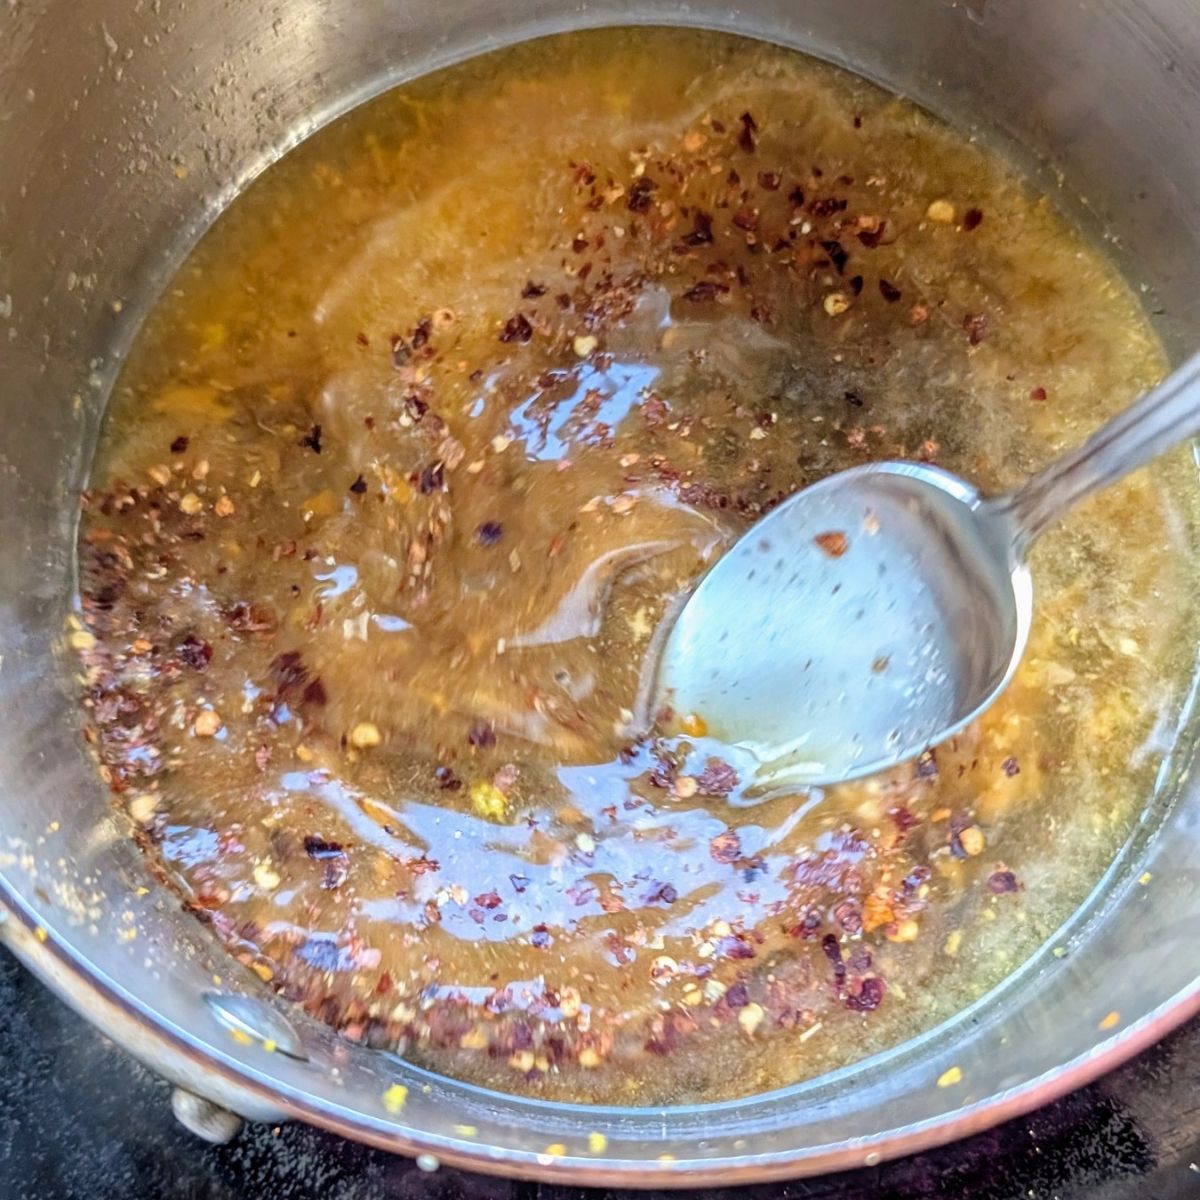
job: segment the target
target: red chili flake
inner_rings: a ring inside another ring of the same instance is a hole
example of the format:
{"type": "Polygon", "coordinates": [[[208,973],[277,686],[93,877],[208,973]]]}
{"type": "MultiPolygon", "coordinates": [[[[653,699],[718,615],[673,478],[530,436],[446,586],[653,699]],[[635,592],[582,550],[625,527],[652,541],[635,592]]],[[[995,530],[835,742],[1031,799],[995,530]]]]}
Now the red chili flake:
{"type": "Polygon", "coordinates": [[[779,189],[782,181],[780,175],[775,172],[764,171],[759,173],[757,179],[759,187],[767,191],[775,191],[779,189]]]}
{"type": "Polygon", "coordinates": [[[651,752],[655,755],[656,763],[647,780],[652,786],[664,789],[671,788],[678,773],[678,765],[669,754],[660,752],[657,747],[651,752]]]}
{"type": "Polygon", "coordinates": [[[883,237],[887,222],[881,220],[875,229],[860,229],[856,235],[861,244],[866,248],[873,249],[879,246],[883,237]]]}
{"type": "Polygon", "coordinates": [[[996,895],[1018,892],[1021,886],[1013,872],[1009,870],[997,870],[988,877],[987,884],[988,890],[996,895]]]}
{"type": "Polygon", "coordinates": [[[327,694],[324,686],[320,678],[316,678],[307,684],[302,695],[302,702],[316,706],[324,706],[327,702],[327,694]]]}
{"type": "Polygon", "coordinates": [[[830,531],[816,536],[813,541],[827,556],[834,558],[839,558],[845,554],[850,544],[845,533],[837,531],[830,531]]]}
{"type": "MultiPolygon", "coordinates": [[[[681,485],[677,495],[682,502],[693,505],[702,505],[709,508],[721,510],[726,509],[730,503],[730,495],[715,488],[710,483],[697,481],[681,485]]],[[[665,478],[678,479],[678,473],[669,476],[664,470],[661,474],[665,478]]]]}
{"type": "Polygon", "coordinates": [[[654,427],[662,423],[669,413],[669,405],[656,393],[652,392],[643,399],[641,406],[642,413],[647,425],[654,427]]]}
{"type": "MultiPolygon", "coordinates": [[[[509,1038],[509,1047],[516,1050],[531,1049],[534,1044],[533,1030],[530,1025],[524,1022],[516,1022],[511,1026],[509,1038]]],[[[545,928],[544,925],[538,928],[545,928]]]]}
{"type": "Polygon", "coordinates": [[[315,453],[320,454],[322,449],[322,426],[319,424],[314,424],[306,435],[300,439],[298,443],[300,446],[312,449],[315,453]]]}
{"type": "Polygon", "coordinates": [[[494,745],[496,741],[494,730],[489,724],[481,721],[474,722],[468,732],[468,742],[473,746],[480,748],[488,747],[494,745]]]}
{"type": "Polygon", "coordinates": [[[704,280],[695,284],[683,293],[683,299],[695,302],[713,301],[717,296],[729,292],[729,286],[712,281],[704,280]]]}
{"type": "Polygon", "coordinates": [[[573,252],[578,254],[586,250],[589,244],[588,240],[579,233],[573,239],[571,244],[573,252]]]}
{"type": "Polygon", "coordinates": [[[977,345],[987,336],[989,320],[986,314],[967,314],[964,318],[962,324],[964,330],[967,334],[971,346],[977,345]]]}
{"type": "Polygon", "coordinates": [[[828,217],[845,210],[848,203],[846,199],[831,197],[826,197],[813,201],[810,207],[814,216],[821,218],[828,217]]]}
{"type": "Polygon", "coordinates": [[[441,489],[444,482],[444,464],[439,461],[422,468],[419,479],[419,489],[421,493],[428,494],[441,489]]]}
{"type": "Polygon", "coordinates": [[[547,290],[546,286],[531,281],[527,281],[522,290],[521,294],[522,298],[529,299],[533,299],[538,298],[546,294],[547,290]]]}
{"type": "Polygon", "coordinates": [[[856,900],[847,899],[838,904],[833,910],[833,918],[847,934],[854,935],[862,929],[862,913],[859,905],[856,900]]]}
{"type": "Polygon", "coordinates": [[[715,133],[720,134],[725,132],[726,128],[725,124],[720,120],[715,118],[710,121],[711,128],[715,133]]]}
{"type": "Polygon", "coordinates": [[[662,883],[655,886],[645,897],[645,904],[661,903],[669,905],[675,903],[678,898],[677,890],[671,883],[662,883]]]}
{"type": "Polygon", "coordinates": [[[852,389],[844,391],[843,396],[844,401],[856,407],[863,407],[864,401],[856,390],[852,389]]]}
{"type": "Polygon", "coordinates": [[[344,855],[344,847],[336,842],[328,841],[317,835],[307,835],[304,839],[304,848],[307,855],[314,860],[320,860],[334,858],[344,855]]]}
{"type": "Polygon", "coordinates": [[[499,336],[500,341],[506,343],[528,343],[533,335],[533,329],[529,321],[521,312],[509,319],[499,336]]]}
{"type": "Polygon", "coordinates": [[[886,279],[880,278],[878,286],[881,294],[887,303],[894,303],[900,300],[902,296],[902,291],[886,279]]]}
{"type": "Polygon", "coordinates": [[[213,652],[210,644],[192,634],[188,634],[181,642],[177,648],[177,656],[184,665],[196,670],[203,670],[207,667],[211,660],[213,652]]]}
{"type": "Polygon", "coordinates": [[[713,837],[710,841],[710,856],[719,863],[728,864],[735,862],[741,857],[741,848],[739,835],[735,830],[727,829],[713,837]]]}
{"type": "Polygon", "coordinates": [[[428,404],[418,396],[410,394],[404,398],[404,404],[407,415],[415,422],[419,422],[428,411],[428,404]]]}
{"type": "Polygon", "coordinates": [[[530,882],[528,878],[523,876],[514,874],[509,876],[509,881],[514,890],[517,894],[523,894],[526,890],[530,882]]]}
{"type": "Polygon", "coordinates": [[[171,453],[176,454],[182,454],[188,449],[189,443],[189,438],[185,435],[180,435],[173,440],[170,446],[171,453]]]}
{"type": "Polygon", "coordinates": [[[853,127],[857,129],[862,128],[862,117],[856,114],[853,118],[853,127]]]}
{"type": "Polygon", "coordinates": [[[276,628],[277,622],[273,612],[264,606],[256,603],[249,604],[239,603],[227,612],[226,618],[231,628],[237,632],[270,632],[276,628]]]}
{"type": "Polygon", "coordinates": [[[884,997],[886,989],[884,981],[880,977],[873,976],[863,980],[858,993],[847,996],[844,1003],[846,1008],[853,1011],[866,1012],[873,1011],[878,1008],[884,997]]]}
{"type": "Polygon", "coordinates": [[[738,228],[748,232],[755,232],[758,227],[758,211],[750,206],[745,206],[736,210],[731,219],[733,224],[738,228]]]}
{"type": "Polygon", "coordinates": [[[807,940],[815,936],[822,926],[822,918],[816,910],[809,910],[799,922],[787,929],[790,936],[807,940]]]}
{"type": "Polygon", "coordinates": [[[657,184],[647,176],[642,176],[636,180],[629,190],[627,198],[627,206],[630,211],[637,213],[646,213],[651,206],[652,200],[651,193],[656,190],[657,184]]]}
{"type": "Polygon", "coordinates": [[[362,495],[366,493],[367,489],[367,484],[365,479],[361,473],[360,473],[349,487],[349,491],[356,495],[362,495]]]}
{"type": "Polygon", "coordinates": [[[731,985],[727,990],[724,996],[724,1001],[730,1009],[739,1010],[746,1007],[750,1002],[749,992],[746,983],[739,981],[731,985]]]}
{"type": "Polygon", "coordinates": [[[445,765],[440,765],[435,770],[434,774],[439,786],[442,790],[453,791],[461,789],[462,785],[461,781],[450,767],[445,765]]]}
{"type": "Polygon", "coordinates": [[[862,292],[864,284],[864,280],[862,275],[855,275],[848,280],[851,293],[857,296],[862,292]]]}
{"type": "Polygon", "coordinates": [[[712,231],[712,217],[704,212],[697,211],[693,218],[693,229],[681,239],[684,246],[689,247],[695,247],[712,243],[714,239],[712,231]]]}
{"type": "Polygon", "coordinates": [[[804,190],[798,184],[791,189],[788,195],[788,200],[793,206],[798,208],[803,207],[806,201],[806,196],[804,190]]]}
{"type": "Polygon", "coordinates": [[[498,907],[502,903],[501,898],[497,892],[492,891],[481,894],[475,897],[474,903],[484,909],[492,910],[498,907]]]}
{"type": "Polygon", "coordinates": [[[919,818],[904,806],[898,806],[888,810],[888,814],[892,819],[900,832],[904,833],[920,824],[919,818]]]}
{"type": "Polygon", "coordinates": [[[287,651],[277,656],[270,664],[275,675],[277,690],[281,694],[296,688],[308,680],[308,672],[298,651],[287,651]]]}
{"type": "Polygon", "coordinates": [[[757,147],[754,135],[758,128],[757,124],[749,112],[745,112],[740,116],[741,128],[738,135],[738,145],[745,153],[753,153],[757,147]]]}
{"type": "Polygon", "coordinates": [[[716,757],[710,757],[697,779],[698,789],[701,794],[711,796],[728,796],[738,784],[739,780],[737,772],[730,764],[716,757]]]}
{"type": "Polygon", "coordinates": [[[837,240],[823,240],[818,243],[826,253],[839,274],[843,273],[848,258],[848,254],[837,240]]]}
{"type": "Polygon", "coordinates": [[[969,232],[974,230],[982,223],[984,216],[982,210],[973,207],[967,210],[963,217],[962,224],[963,230],[969,232]]]}
{"type": "Polygon", "coordinates": [[[480,545],[487,547],[493,546],[501,540],[503,532],[502,525],[495,521],[488,521],[480,524],[476,531],[476,538],[480,545]]]}
{"type": "Polygon", "coordinates": [[[737,935],[731,935],[719,939],[716,948],[716,952],[719,957],[732,960],[744,960],[756,958],[756,952],[754,948],[744,937],[737,935]]]}
{"type": "Polygon", "coordinates": [[[1029,394],[1031,400],[1042,402],[1047,399],[1047,392],[1045,388],[1040,386],[1032,389],[1029,394]]]}
{"type": "Polygon", "coordinates": [[[414,876],[420,876],[427,873],[434,873],[440,870],[440,862],[425,856],[420,857],[406,860],[404,863],[414,876]]]}
{"type": "Polygon", "coordinates": [[[846,974],[846,967],[844,962],[840,945],[836,937],[832,934],[826,934],[822,939],[821,945],[822,951],[833,967],[835,981],[839,989],[843,986],[846,974]]]}

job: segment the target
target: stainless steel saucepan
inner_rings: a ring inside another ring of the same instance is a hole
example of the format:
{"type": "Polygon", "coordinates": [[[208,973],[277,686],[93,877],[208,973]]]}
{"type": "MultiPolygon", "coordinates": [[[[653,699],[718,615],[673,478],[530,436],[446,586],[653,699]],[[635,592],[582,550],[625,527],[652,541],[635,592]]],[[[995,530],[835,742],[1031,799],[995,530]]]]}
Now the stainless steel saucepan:
{"type": "Polygon", "coordinates": [[[204,226],[253,175],[316,126],[393,82],[497,45],[560,29],[612,23],[694,23],[771,39],[846,64],[995,141],[1023,163],[1121,259],[1176,360],[1200,342],[1200,25],[1191,0],[743,0],[507,0],[154,0],[7,0],[0,8],[0,938],[87,1018],[177,1085],[177,1111],[216,1137],[232,1128],[225,1109],[256,1119],[299,1118],[389,1148],[495,1172],[608,1184],[742,1182],[874,1163],[970,1133],[1047,1101],[1133,1055],[1200,1008],[1200,781],[1193,770],[1198,721],[1185,720],[1140,827],[1087,904],[1042,952],[968,1012],[893,1051],[799,1086],[743,1101],[668,1110],[602,1109],[542,1104],[465,1086],[347,1043],[276,1004],[151,877],[84,754],[70,668],[59,647],[70,596],[77,501],[112,377],[141,315],[204,226]],[[394,1083],[409,1087],[406,1105],[391,1113],[383,1097],[394,1083]],[[952,1065],[962,1082],[935,1086],[952,1065]]]}

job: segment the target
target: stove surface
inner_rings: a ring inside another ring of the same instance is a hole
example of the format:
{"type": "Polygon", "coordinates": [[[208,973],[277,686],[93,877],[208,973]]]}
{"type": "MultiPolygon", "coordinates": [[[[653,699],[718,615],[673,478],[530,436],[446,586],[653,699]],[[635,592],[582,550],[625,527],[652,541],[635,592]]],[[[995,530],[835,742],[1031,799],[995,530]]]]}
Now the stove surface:
{"type": "MultiPolygon", "coordinates": [[[[231,1144],[215,1147],[202,1143],[174,1122],[167,1087],[62,1005],[6,953],[0,951],[0,1196],[5,1200],[369,1200],[616,1200],[620,1193],[500,1180],[446,1169],[424,1174],[413,1163],[300,1125],[247,1127],[231,1144]]],[[[1043,1111],[957,1145],[876,1168],[792,1183],[689,1193],[694,1200],[1159,1200],[1200,1199],[1200,1021],[1196,1021],[1126,1067],[1043,1111]]],[[[663,1200],[684,1192],[645,1192],[626,1195],[663,1200]]]]}

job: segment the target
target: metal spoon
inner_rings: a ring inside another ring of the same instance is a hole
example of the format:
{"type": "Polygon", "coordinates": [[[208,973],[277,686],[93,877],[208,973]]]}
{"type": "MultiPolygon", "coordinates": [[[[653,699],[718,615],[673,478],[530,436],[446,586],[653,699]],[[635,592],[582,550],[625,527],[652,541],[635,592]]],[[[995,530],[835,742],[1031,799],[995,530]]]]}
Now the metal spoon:
{"type": "Polygon", "coordinates": [[[665,642],[653,687],[655,706],[701,717],[710,734],[752,755],[758,786],[811,786],[855,778],[915,757],[960,730],[991,705],[1013,677],[1029,635],[1033,597],[1026,555],[1037,536],[1081,500],[1200,431],[1200,361],[1199,354],[1079,446],[1010,493],[986,499],[964,479],[919,462],[879,462],[833,475],[791,497],[748,531],[711,569],[685,604],[665,642]]]}

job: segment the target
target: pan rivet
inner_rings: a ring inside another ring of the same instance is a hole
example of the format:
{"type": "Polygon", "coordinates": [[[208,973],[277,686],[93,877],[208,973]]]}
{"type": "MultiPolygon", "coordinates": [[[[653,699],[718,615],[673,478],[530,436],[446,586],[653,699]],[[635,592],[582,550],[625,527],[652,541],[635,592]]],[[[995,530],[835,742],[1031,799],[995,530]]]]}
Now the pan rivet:
{"type": "Polygon", "coordinates": [[[172,1092],[171,1105],[175,1117],[185,1128],[198,1137],[213,1144],[222,1144],[230,1141],[237,1135],[243,1124],[242,1118],[210,1101],[177,1086],[172,1092]]]}

